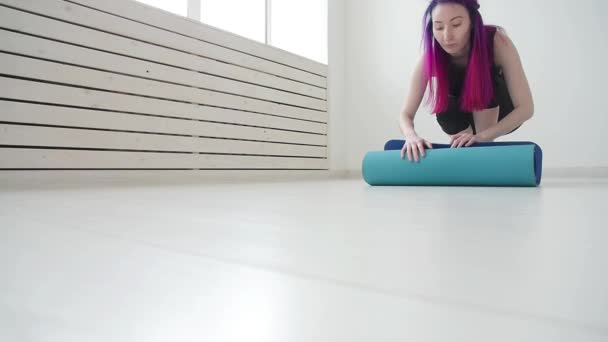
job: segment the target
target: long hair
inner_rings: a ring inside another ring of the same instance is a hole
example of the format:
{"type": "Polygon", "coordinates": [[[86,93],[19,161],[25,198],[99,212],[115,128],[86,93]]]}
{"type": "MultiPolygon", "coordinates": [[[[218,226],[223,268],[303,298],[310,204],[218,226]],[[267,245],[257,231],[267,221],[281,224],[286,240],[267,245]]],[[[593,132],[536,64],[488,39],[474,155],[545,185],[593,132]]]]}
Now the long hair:
{"type": "Polygon", "coordinates": [[[427,8],[423,17],[423,34],[422,41],[424,57],[423,74],[425,83],[429,89],[429,96],[427,100],[427,105],[433,104],[433,113],[440,113],[446,111],[448,107],[449,84],[448,73],[449,55],[434,38],[431,15],[436,5],[444,3],[457,3],[463,5],[468,11],[471,23],[471,50],[469,55],[463,87],[459,100],[460,109],[467,112],[485,109],[490,102],[494,95],[493,83],[491,76],[491,53],[488,49],[490,45],[487,39],[487,28],[497,26],[485,26],[479,11],[479,5],[477,0],[432,0],[427,8]]]}

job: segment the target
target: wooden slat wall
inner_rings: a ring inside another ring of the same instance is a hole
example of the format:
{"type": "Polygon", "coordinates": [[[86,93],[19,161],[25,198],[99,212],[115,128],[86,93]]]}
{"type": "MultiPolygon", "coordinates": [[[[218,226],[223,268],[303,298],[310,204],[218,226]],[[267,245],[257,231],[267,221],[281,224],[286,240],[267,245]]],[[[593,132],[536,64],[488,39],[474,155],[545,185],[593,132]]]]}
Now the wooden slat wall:
{"type": "Polygon", "coordinates": [[[239,36],[129,0],[0,0],[0,170],[143,169],[178,170],[298,170],[327,171],[327,66],[239,36]]]}

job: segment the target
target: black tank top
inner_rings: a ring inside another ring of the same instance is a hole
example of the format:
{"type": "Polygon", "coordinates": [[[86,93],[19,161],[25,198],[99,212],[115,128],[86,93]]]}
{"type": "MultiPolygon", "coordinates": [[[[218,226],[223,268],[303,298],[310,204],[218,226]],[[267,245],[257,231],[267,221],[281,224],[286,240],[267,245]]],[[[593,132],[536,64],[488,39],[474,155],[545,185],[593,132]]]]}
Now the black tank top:
{"type": "MultiPolygon", "coordinates": [[[[460,97],[466,73],[466,66],[459,66],[449,62],[448,69],[449,91],[450,96],[456,97],[456,98],[460,97]]],[[[494,49],[494,38],[496,31],[496,27],[486,27],[486,36],[488,43],[488,50],[489,58],[492,64],[491,71],[491,75],[492,79],[495,79],[496,75],[500,72],[499,68],[495,65],[493,53],[494,49]]]]}

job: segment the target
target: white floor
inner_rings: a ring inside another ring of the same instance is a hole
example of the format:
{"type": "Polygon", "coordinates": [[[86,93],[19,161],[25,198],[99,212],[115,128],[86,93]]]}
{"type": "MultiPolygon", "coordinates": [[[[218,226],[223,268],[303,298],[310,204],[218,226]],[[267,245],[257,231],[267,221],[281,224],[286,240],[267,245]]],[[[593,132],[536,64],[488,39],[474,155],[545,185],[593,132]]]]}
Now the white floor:
{"type": "Polygon", "coordinates": [[[608,178],[545,178],[540,188],[409,187],[368,187],[361,179],[289,181],[256,183],[176,184],[161,186],[116,186],[85,188],[56,186],[40,190],[5,186],[0,192],[0,341],[347,341],[608,341],[608,227],[606,223],[608,178]]]}

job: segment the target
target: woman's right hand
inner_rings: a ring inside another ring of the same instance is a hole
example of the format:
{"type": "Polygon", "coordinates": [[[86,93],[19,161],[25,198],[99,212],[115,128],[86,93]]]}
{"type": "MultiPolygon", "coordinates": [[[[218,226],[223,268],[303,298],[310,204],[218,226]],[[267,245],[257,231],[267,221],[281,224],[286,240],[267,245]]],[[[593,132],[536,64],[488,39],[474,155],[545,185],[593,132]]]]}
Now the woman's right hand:
{"type": "Polygon", "coordinates": [[[409,161],[415,160],[414,161],[418,162],[421,158],[426,156],[425,147],[432,149],[432,144],[428,141],[416,135],[406,136],[406,140],[404,145],[401,151],[401,159],[404,159],[405,155],[407,155],[409,161]]]}

